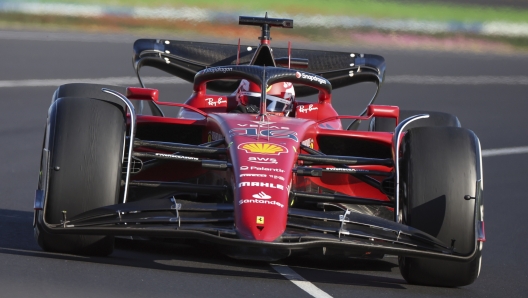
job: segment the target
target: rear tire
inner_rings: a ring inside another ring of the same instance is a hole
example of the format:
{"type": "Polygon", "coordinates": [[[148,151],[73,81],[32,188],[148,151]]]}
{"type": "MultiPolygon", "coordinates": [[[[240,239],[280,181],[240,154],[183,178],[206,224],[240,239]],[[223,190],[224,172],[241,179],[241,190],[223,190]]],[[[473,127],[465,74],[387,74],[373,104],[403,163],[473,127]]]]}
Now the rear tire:
{"type": "MultiPolygon", "coordinates": [[[[420,121],[414,121],[407,125],[406,130],[408,130],[417,127],[440,127],[444,126],[453,127],[461,127],[460,123],[457,117],[451,114],[442,112],[432,111],[404,110],[400,110],[399,119],[401,121],[412,116],[420,114],[429,114],[429,118],[418,120],[420,121]]],[[[392,118],[378,118],[376,117],[371,120],[370,129],[371,131],[386,132],[394,132],[396,125],[396,119],[392,118]]]]}
{"type": "Polygon", "coordinates": [[[422,127],[409,130],[402,143],[403,158],[401,162],[401,201],[402,223],[423,231],[439,239],[449,247],[454,239],[454,249],[458,254],[469,255],[477,248],[475,256],[468,262],[461,262],[403,257],[399,258],[400,270],[405,280],[412,284],[449,287],[455,287],[469,285],[477,278],[480,270],[481,252],[479,247],[475,248],[476,243],[475,226],[475,200],[464,200],[465,195],[475,196],[477,176],[478,140],[472,132],[464,128],[452,127],[422,127]]]}
{"type": "MultiPolygon", "coordinates": [[[[49,182],[46,189],[47,195],[45,207],[45,222],[52,224],[61,224],[63,210],[67,211],[68,219],[87,211],[104,206],[117,204],[120,192],[121,172],[121,166],[126,125],[124,111],[120,106],[101,100],[85,98],[58,98],[49,109],[46,146],[49,151],[49,182]]],[[[44,250],[53,252],[95,255],[107,255],[112,253],[115,239],[111,236],[75,235],[64,235],[47,233],[43,228],[44,213],[40,211],[37,215],[38,220],[35,229],[35,236],[38,243],[44,250]]]]}

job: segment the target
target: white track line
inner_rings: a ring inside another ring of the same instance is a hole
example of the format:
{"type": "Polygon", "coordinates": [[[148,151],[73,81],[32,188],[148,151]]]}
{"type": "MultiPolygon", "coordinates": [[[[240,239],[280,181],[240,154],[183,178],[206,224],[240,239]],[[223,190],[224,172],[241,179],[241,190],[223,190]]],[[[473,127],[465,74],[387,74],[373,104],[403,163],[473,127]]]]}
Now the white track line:
{"type": "Polygon", "coordinates": [[[520,154],[524,154],[528,153],[528,146],[523,146],[525,147],[514,147],[506,148],[490,149],[482,150],[482,157],[486,157],[497,156],[505,155],[520,154]]]}
{"type": "Polygon", "coordinates": [[[333,298],[331,296],[317,287],[313,284],[308,281],[301,276],[292,269],[285,265],[273,264],[270,266],[276,271],[289,280],[304,291],[314,297],[319,298],[333,298]]]}
{"type": "MultiPolygon", "coordinates": [[[[471,85],[488,85],[492,84],[507,85],[528,85],[528,76],[461,76],[457,77],[445,76],[420,76],[396,75],[386,79],[388,83],[411,84],[471,85]]],[[[0,80],[0,88],[19,87],[38,87],[57,86],[68,83],[79,82],[101,84],[126,85],[134,85],[138,84],[137,77],[112,77],[96,79],[85,78],[71,79],[45,79],[23,80],[0,80]]],[[[184,80],[174,77],[143,77],[144,84],[176,84],[185,83],[184,80]]]]}

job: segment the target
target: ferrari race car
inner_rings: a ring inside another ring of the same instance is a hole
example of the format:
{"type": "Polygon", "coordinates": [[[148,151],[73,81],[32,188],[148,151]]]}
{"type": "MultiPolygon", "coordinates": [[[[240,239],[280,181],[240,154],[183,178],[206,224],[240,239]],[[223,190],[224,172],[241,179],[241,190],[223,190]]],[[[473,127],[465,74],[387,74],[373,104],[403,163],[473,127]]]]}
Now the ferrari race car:
{"type": "Polygon", "coordinates": [[[451,287],[471,284],[479,276],[482,247],[485,240],[482,197],[483,181],[480,143],[474,132],[461,128],[457,117],[446,113],[399,110],[396,106],[374,105],[375,95],[360,116],[340,116],[332,106],[332,89],[364,82],[375,82],[379,88],[384,79],[385,62],[382,56],[368,54],[283,48],[271,48],[270,27],[293,28],[293,20],[240,16],[239,24],[261,26],[260,43],[257,47],[159,39],[139,39],[134,44],[133,64],[142,88],[83,84],[64,84],[55,91],[48,115],[42,153],[40,175],[35,200],[35,237],[42,249],[53,252],[95,255],[112,254],[115,236],[149,239],[185,238],[200,244],[214,244],[231,258],[272,261],[303,253],[369,258],[380,258],[387,254],[398,256],[401,273],[408,283],[451,287]],[[193,92],[184,104],[159,101],[158,90],[145,88],[139,70],[145,66],[155,67],[192,83],[193,92]],[[162,106],[175,106],[181,109],[177,117],[164,117],[162,106]],[[269,90],[275,85],[290,89],[271,97],[269,90]],[[317,101],[301,101],[302,97],[315,94],[317,101]],[[369,121],[368,129],[358,130],[360,121],[369,121]]]}

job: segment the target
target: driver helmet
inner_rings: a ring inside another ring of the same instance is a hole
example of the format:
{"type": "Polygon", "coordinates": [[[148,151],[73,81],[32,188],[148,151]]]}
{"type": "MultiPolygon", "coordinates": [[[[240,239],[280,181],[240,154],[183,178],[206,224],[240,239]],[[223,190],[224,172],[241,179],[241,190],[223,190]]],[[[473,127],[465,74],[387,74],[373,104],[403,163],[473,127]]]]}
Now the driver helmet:
{"type": "MultiPolygon", "coordinates": [[[[272,85],[267,88],[266,97],[266,111],[272,113],[277,114],[286,115],[291,111],[295,97],[295,91],[292,82],[281,82],[272,85]]],[[[261,91],[260,86],[247,80],[242,80],[236,92],[237,101],[239,102],[239,105],[246,106],[247,112],[254,113],[259,112],[260,105],[261,91]]]]}

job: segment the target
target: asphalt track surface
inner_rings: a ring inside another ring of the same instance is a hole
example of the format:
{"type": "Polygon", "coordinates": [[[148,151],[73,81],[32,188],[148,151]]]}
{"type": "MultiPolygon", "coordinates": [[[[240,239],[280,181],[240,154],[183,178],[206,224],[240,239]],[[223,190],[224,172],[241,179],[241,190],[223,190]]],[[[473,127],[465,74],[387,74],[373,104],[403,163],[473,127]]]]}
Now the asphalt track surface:
{"type": "MultiPolygon", "coordinates": [[[[48,106],[55,87],[0,87],[0,297],[310,297],[306,293],[266,263],[237,261],[217,253],[213,247],[150,243],[120,240],[114,253],[108,257],[87,257],[43,252],[33,239],[32,208],[38,173],[41,144],[48,106]]],[[[466,287],[452,289],[408,285],[400,275],[396,258],[390,256],[378,261],[317,256],[286,259],[280,263],[294,270],[299,276],[333,297],[419,297],[423,296],[478,297],[524,297],[528,291],[528,247],[527,232],[528,154],[515,154],[484,157],[484,191],[486,232],[481,275],[475,283],[466,287]]],[[[443,85],[388,83],[382,89],[378,103],[396,105],[402,108],[446,111],[458,116],[463,126],[476,132],[484,149],[528,146],[528,85],[443,85]]],[[[78,42],[84,35],[76,34],[61,41],[46,41],[46,34],[39,34],[40,38],[0,38],[0,80],[54,79],[116,77],[132,76],[130,36],[103,42],[88,41],[78,42]]],[[[388,62],[387,76],[407,75],[432,76],[524,76],[528,67],[528,56],[509,56],[378,50],[370,49],[374,53],[384,55],[388,62]]],[[[334,106],[342,113],[357,113],[364,105],[369,88],[347,88],[334,92],[334,106]]],[[[181,84],[169,85],[159,85],[162,100],[182,101],[190,94],[191,86],[181,84]]],[[[163,73],[151,71],[145,75],[157,76],[163,73]]]]}

